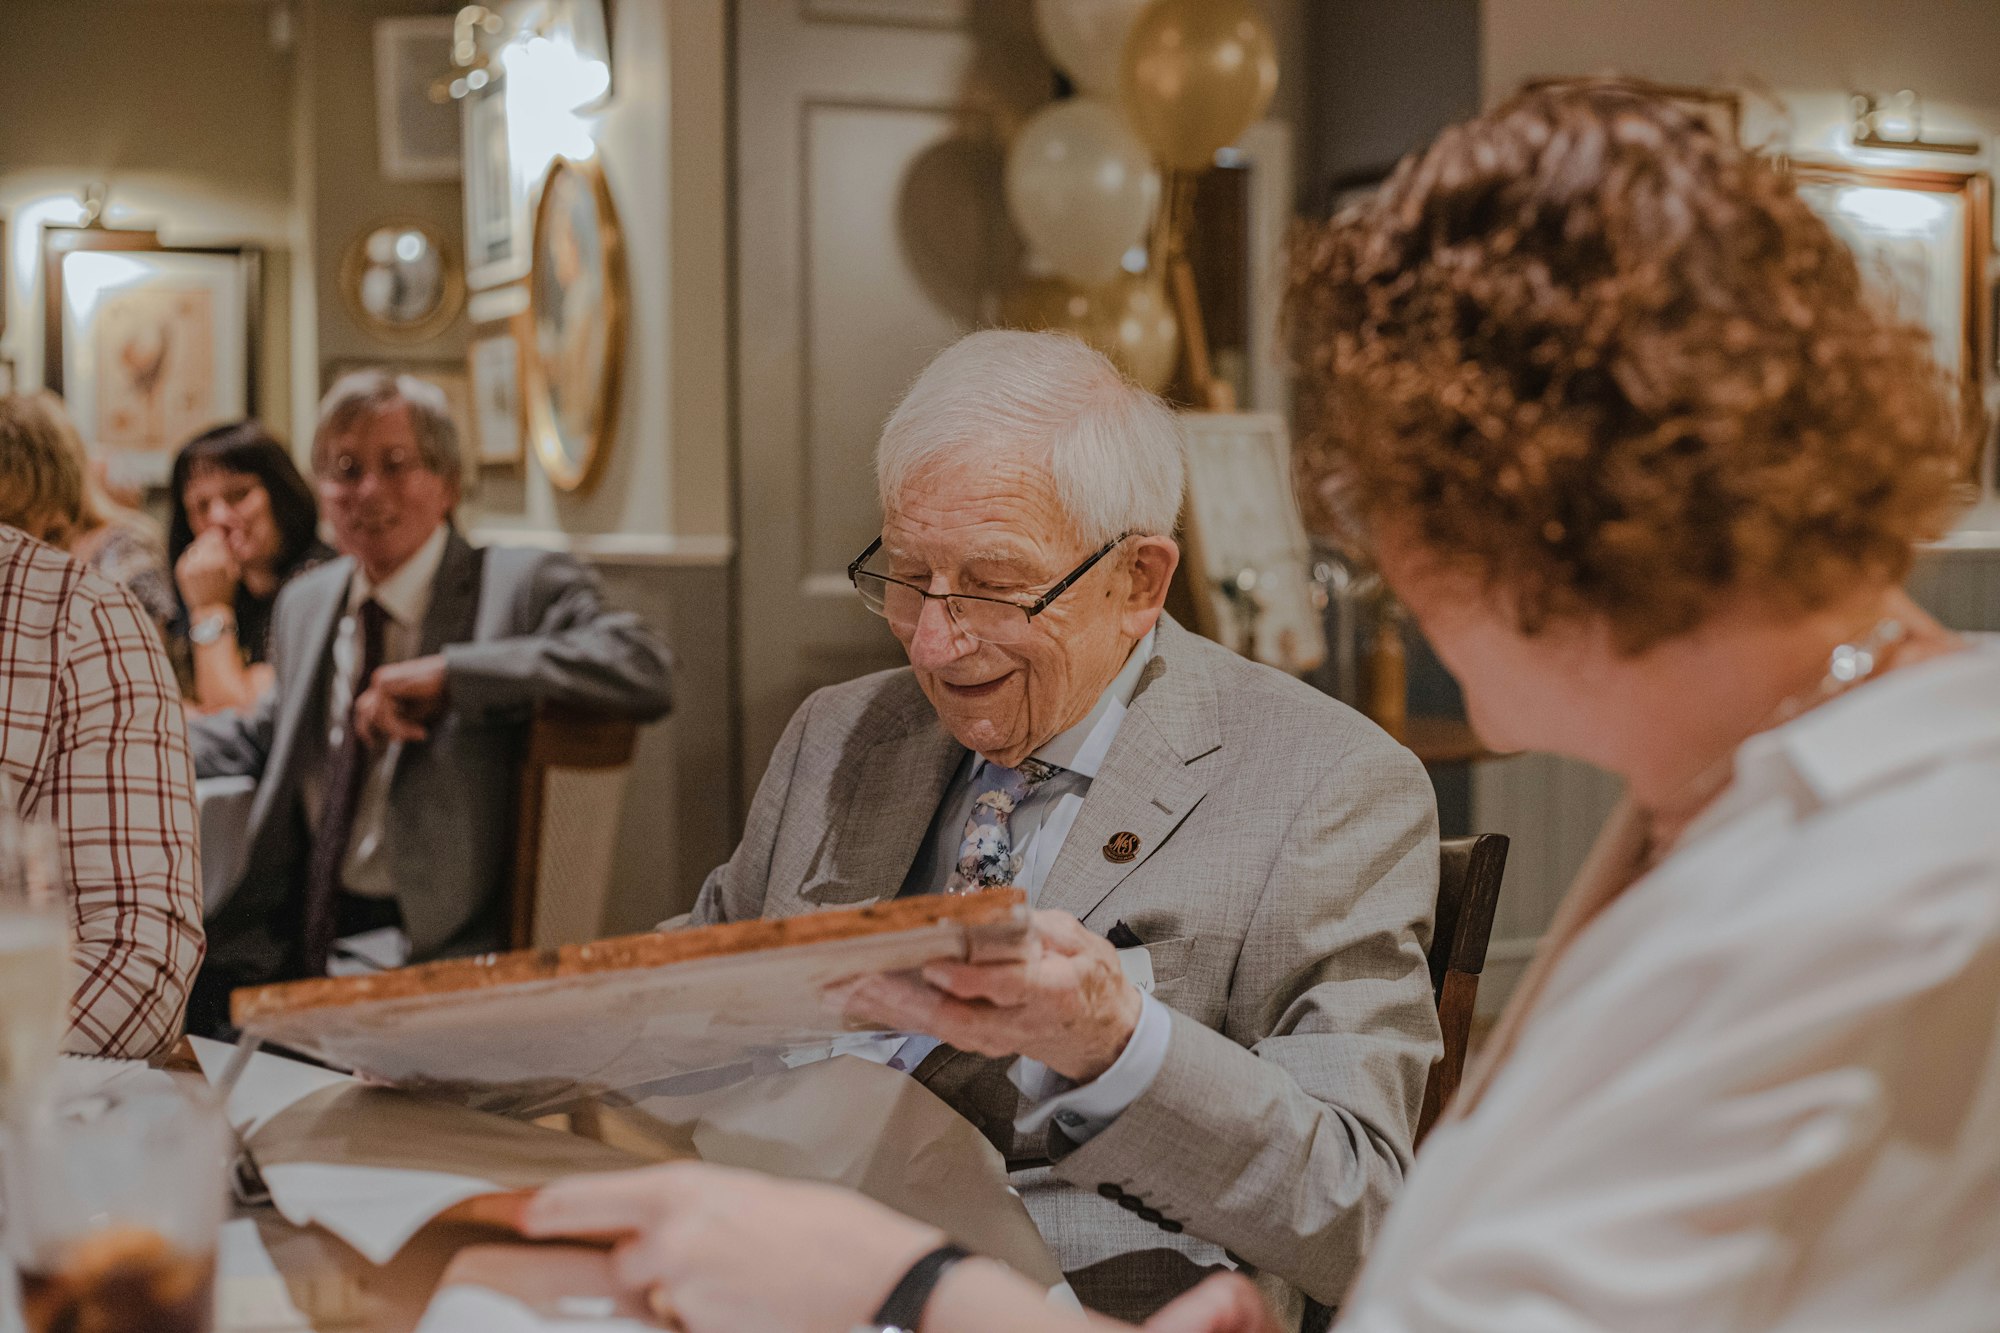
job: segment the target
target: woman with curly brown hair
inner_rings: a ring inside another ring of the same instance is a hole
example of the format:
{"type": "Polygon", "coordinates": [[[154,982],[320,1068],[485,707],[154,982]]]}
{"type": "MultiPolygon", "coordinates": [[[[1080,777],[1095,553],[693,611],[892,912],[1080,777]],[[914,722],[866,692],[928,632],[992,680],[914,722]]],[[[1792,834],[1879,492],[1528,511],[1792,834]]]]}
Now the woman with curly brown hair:
{"type": "MultiPolygon", "coordinates": [[[[1448,1118],[1433,1133],[1341,1313],[1354,1333],[1546,1333],[1563,1329],[1955,1331],[1995,1327],[2000,1284],[2000,654],[1968,650],[1899,591],[1917,543],[1944,529],[1962,456],[1960,416],[1923,340],[1867,299],[1855,260],[1777,173],[1666,104],[1601,88],[1528,94],[1442,136],[1361,209],[1300,240],[1292,308],[1306,363],[1308,490],[1377,560],[1464,688],[1475,725],[1492,747],[1567,753],[1622,776],[1628,793],[1448,1118]]],[[[841,1329],[865,1314],[937,1237],[848,1197],[671,1166],[656,1175],[570,1182],[543,1192],[528,1219],[538,1233],[632,1233],[615,1266],[691,1329],[841,1329]],[[772,1252],[798,1280],[767,1280],[772,1252]]],[[[930,1333],[1061,1326],[1033,1294],[974,1264],[947,1269],[920,1323],[930,1333]]],[[[1148,1325],[1162,1333],[1232,1333],[1270,1327],[1248,1283],[1233,1275],[1200,1286],[1148,1325]]]]}

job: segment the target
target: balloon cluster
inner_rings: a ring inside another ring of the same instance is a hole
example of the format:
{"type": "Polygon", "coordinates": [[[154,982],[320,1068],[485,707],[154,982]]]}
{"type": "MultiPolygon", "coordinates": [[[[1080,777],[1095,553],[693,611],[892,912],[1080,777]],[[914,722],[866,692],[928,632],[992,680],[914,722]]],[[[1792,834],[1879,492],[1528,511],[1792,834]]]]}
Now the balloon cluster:
{"type": "Polygon", "coordinates": [[[1000,316],[1008,326],[1072,331],[1107,353],[1127,374],[1156,392],[1171,379],[1180,353],[1180,329],[1157,257],[1144,248],[1161,207],[1161,170],[1200,173],[1262,113],[1275,88],[1277,69],[1272,32],[1252,0],[1034,0],[1035,28],[1050,57],[1078,89],[1078,95],[1046,105],[1024,125],[1009,151],[1005,177],[1009,212],[1042,271],[1005,297],[1000,316]]]}

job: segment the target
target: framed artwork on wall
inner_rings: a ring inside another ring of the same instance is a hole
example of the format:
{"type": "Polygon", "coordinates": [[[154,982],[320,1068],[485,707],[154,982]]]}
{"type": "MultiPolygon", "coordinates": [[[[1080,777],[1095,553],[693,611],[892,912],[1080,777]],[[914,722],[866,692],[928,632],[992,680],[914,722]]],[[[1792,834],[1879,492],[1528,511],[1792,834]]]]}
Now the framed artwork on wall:
{"type": "Polygon", "coordinates": [[[1720,139],[1741,145],[1742,95],[1735,90],[1662,83],[1636,78],[1600,76],[1552,77],[1531,79],[1522,85],[1522,91],[1593,87],[1616,87],[1671,102],[1701,119],[1720,139]]]}
{"type": "Polygon", "coordinates": [[[1295,500],[1289,434],[1279,414],[1189,412],[1180,416],[1187,445],[1188,479],[1181,534],[1196,630],[1253,659],[1298,675],[1321,665],[1326,655],[1321,595],[1312,573],[1314,555],[1295,500]]]}
{"type": "Polygon", "coordinates": [[[528,273],[530,248],[529,188],[515,170],[510,144],[503,76],[466,96],[461,103],[463,129],[466,278],[469,289],[477,291],[521,280],[528,273]]]}
{"type": "Polygon", "coordinates": [[[43,230],[45,385],[63,396],[84,439],[101,451],[115,483],[146,486],[165,483],[173,454],[184,441],[210,425],[258,412],[257,360],[260,347],[261,251],[247,246],[164,247],[154,232],[49,226],[43,230]]]}
{"type": "Polygon", "coordinates": [[[1994,297],[1988,270],[1993,237],[1992,179],[1986,174],[1795,159],[1791,166],[1801,196],[1855,251],[1864,274],[1898,315],[1931,331],[1936,360],[1962,385],[1969,414],[1983,411],[1984,387],[1995,355],[1988,302],[1994,297]]]}
{"type": "Polygon", "coordinates": [[[526,429],[522,382],[522,363],[526,319],[518,315],[475,326],[467,355],[473,421],[474,451],[481,466],[515,466],[523,460],[526,429]]]}
{"type": "Polygon", "coordinates": [[[454,20],[448,16],[382,18],[374,24],[375,90],[379,167],[385,181],[424,182],[457,180],[461,174],[460,114],[454,105],[431,100],[431,84],[452,69],[454,20]]]}
{"type": "Polygon", "coordinates": [[[579,490],[593,481],[608,455],[615,428],[622,385],[626,296],[622,237],[607,180],[599,163],[557,158],[545,180],[535,222],[528,311],[529,331],[524,380],[529,426],[539,460],[552,481],[564,490],[579,490]]]}

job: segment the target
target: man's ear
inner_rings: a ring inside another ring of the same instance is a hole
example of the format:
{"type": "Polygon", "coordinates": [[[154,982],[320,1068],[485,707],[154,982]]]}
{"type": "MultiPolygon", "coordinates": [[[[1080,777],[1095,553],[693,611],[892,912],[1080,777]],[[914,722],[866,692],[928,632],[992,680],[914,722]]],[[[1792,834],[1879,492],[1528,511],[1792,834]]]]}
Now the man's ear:
{"type": "Polygon", "coordinates": [[[1128,592],[1124,611],[1128,619],[1127,632],[1141,638],[1155,623],[1166,599],[1170,583],[1181,557],[1180,548],[1170,537],[1146,536],[1137,539],[1127,555],[1128,592]]]}

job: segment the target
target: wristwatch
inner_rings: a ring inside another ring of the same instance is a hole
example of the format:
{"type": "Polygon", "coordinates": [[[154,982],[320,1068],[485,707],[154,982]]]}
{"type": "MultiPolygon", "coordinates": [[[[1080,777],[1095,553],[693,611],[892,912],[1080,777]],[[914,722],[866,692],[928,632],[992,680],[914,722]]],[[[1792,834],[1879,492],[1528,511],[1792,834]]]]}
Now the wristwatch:
{"type": "Polygon", "coordinates": [[[195,645],[204,646],[214,643],[226,632],[232,632],[235,627],[235,617],[227,611],[217,611],[195,622],[189,627],[188,638],[195,645]]]}
{"type": "Polygon", "coordinates": [[[954,1244],[946,1244],[927,1253],[913,1264],[868,1323],[853,1329],[850,1333],[917,1333],[925,1305],[946,1271],[960,1260],[970,1257],[968,1251],[954,1244]]]}

